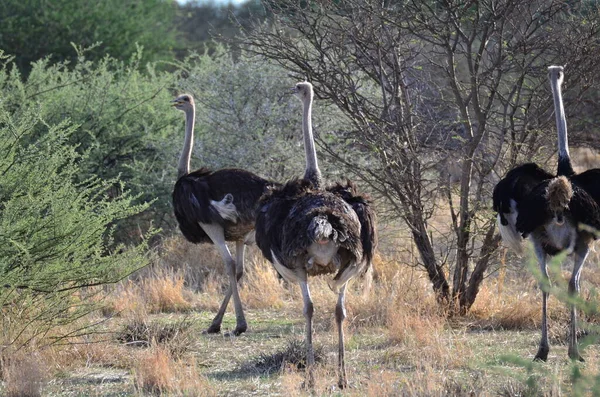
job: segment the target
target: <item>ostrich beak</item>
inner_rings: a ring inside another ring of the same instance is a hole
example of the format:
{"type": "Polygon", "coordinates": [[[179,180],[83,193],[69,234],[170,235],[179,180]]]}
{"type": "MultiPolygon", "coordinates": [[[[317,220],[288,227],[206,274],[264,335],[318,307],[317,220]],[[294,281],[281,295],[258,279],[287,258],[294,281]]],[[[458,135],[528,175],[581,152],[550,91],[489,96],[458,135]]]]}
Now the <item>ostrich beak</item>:
{"type": "Polygon", "coordinates": [[[182,103],[182,101],[176,99],[176,100],[171,101],[171,106],[176,106],[182,103]]]}
{"type": "Polygon", "coordinates": [[[293,94],[297,94],[298,93],[298,89],[297,87],[293,87],[291,90],[292,95],[293,94]]]}

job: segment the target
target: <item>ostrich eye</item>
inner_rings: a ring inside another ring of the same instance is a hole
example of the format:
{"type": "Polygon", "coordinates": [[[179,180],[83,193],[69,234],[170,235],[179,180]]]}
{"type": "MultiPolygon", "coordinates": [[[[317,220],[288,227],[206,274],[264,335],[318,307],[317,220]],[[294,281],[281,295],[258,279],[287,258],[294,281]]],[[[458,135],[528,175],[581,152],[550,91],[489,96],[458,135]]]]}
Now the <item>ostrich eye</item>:
{"type": "Polygon", "coordinates": [[[186,102],[189,102],[189,97],[185,97],[182,99],[186,102]]]}

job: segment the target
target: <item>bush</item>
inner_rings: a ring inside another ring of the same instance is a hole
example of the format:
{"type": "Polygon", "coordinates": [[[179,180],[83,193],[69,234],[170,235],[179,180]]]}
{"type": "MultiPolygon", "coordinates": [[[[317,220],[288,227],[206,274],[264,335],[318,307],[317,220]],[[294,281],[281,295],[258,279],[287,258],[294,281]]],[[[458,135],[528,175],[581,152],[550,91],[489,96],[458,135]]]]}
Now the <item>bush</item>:
{"type": "MultiPolygon", "coordinates": [[[[69,144],[78,155],[78,171],[72,174],[79,183],[95,177],[105,181],[118,179],[125,182],[139,204],[157,199],[150,210],[132,220],[118,224],[116,237],[118,241],[128,242],[139,237],[138,227],[141,220],[152,221],[160,228],[165,222],[165,214],[171,214],[170,195],[176,175],[175,166],[181,140],[173,138],[184,133],[181,116],[169,106],[173,96],[166,88],[172,86],[176,74],[156,72],[152,65],[141,67],[142,50],[133,54],[128,62],[123,62],[107,57],[98,62],[86,60],[86,51],[80,50],[79,61],[70,68],[64,63],[51,64],[48,60],[36,62],[28,78],[24,80],[11,63],[7,63],[0,73],[0,89],[3,93],[2,109],[19,117],[28,117],[34,113],[48,125],[58,125],[66,120],[70,120],[70,132],[64,136],[65,144],[69,144]]],[[[32,143],[47,133],[45,123],[33,123],[31,132],[21,138],[22,142],[32,143]]],[[[114,183],[106,190],[112,196],[120,195],[122,189],[119,183],[114,183]]]]}
{"type": "MultiPolygon", "coordinates": [[[[147,247],[144,243],[127,247],[114,243],[115,223],[139,213],[148,208],[147,204],[134,204],[136,197],[125,190],[118,178],[104,179],[81,172],[89,158],[86,154],[80,154],[71,142],[79,127],[71,122],[49,123],[44,119],[42,106],[34,107],[32,101],[13,102],[15,97],[9,94],[0,104],[0,181],[0,279],[2,283],[0,298],[3,304],[3,345],[27,343],[58,325],[70,323],[94,307],[93,300],[86,300],[80,288],[116,282],[147,263],[146,255],[147,247]],[[15,105],[29,104],[28,111],[21,111],[15,105]]],[[[0,73],[0,82],[6,84],[7,73],[0,73]]],[[[90,296],[94,290],[88,290],[90,296]]]]}

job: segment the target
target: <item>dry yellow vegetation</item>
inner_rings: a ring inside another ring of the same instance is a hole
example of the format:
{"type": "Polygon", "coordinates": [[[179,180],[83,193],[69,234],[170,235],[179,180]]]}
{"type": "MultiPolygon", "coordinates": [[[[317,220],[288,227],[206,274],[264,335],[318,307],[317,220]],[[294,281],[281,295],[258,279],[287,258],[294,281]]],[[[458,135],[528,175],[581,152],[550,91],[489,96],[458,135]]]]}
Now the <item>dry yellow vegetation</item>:
{"type": "MultiPolygon", "coordinates": [[[[176,237],[166,241],[155,265],[104,291],[103,310],[71,326],[74,337],[57,344],[48,344],[50,334],[17,355],[6,348],[2,363],[4,395],[107,395],[111,394],[204,396],[219,395],[307,395],[302,386],[304,373],[297,363],[278,361],[291,341],[302,341],[304,324],[301,295],[297,286],[284,283],[254,248],[249,250],[246,271],[240,292],[251,329],[240,337],[202,334],[218,306],[226,287],[222,263],[210,246],[194,246],[176,237]],[[269,369],[261,368],[258,361],[266,359],[275,364],[269,369]],[[18,381],[13,374],[24,369],[29,376],[18,381]],[[98,325],[84,332],[89,323],[98,325]]],[[[552,351],[548,364],[531,363],[539,339],[540,294],[530,270],[523,267],[503,267],[484,282],[475,305],[467,316],[449,318],[437,304],[426,275],[417,268],[404,265],[411,259],[409,246],[394,254],[376,257],[372,292],[363,293],[364,280],[356,280],[350,288],[347,300],[348,318],[346,325],[347,359],[350,388],[340,393],[350,396],[406,395],[411,396],[452,395],[565,395],[595,387],[584,378],[573,386],[571,379],[574,364],[567,360],[565,342],[568,311],[564,304],[553,296],[549,304],[552,351]]],[[[323,350],[323,360],[317,365],[315,393],[319,395],[336,395],[336,341],[334,311],[336,296],[328,287],[326,278],[314,278],[311,282],[315,307],[315,343],[323,350]]],[[[593,271],[599,254],[593,253],[583,275],[583,299],[593,303],[600,276],[593,271]]],[[[583,352],[588,361],[578,368],[584,376],[600,373],[597,345],[593,344],[583,352]]],[[[235,326],[235,316],[230,308],[223,323],[224,331],[235,326]]],[[[555,275],[556,284],[564,284],[560,268],[555,275]]],[[[593,325],[598,319],[590,314],[587,318],[593,325]]]]}

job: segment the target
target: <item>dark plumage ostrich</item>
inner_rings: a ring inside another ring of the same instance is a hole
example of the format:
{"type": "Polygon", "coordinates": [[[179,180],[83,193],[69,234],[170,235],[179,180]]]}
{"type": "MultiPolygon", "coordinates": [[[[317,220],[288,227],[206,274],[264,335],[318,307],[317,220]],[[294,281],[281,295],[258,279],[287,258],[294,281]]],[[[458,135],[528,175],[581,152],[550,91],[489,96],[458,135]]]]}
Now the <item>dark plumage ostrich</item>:
{"type": "MultiPolygon", "coordinates": [[[[523,238],[529,237],[533,244],[543,278],[547,283],[548,277],[546,258],[565,251],[574,258],[574,267],[569,283],[569,292],[573,297],[579,293],[581,270],[595,236],[589,227],[600,230],[600,169],[592,169],[579,174],[574,173],[569,154],[566,119],[562,99],[563,66],[552,66],[548,68],[553,95],[558,135],[558,164],[557,175],[552,175],[533,163],[524,164],[511,170],[496,186],[493,193],[493,206],[498,215],[499,228],[504,242],[519,253],[522,249],[521,244],[523,238]]],[[[548,291],[542,290],[542,319],[541,340],[535,360],[546,361],[549,351],[547,316],[548,291]]],[[[579,353],[577,342],[577,314],[575,306],[571,304],[570,334],[568,352],[569,358],[584,361],[579,353]]]]}
{"type": "Polygon", "coordinates": [[[187,240],[193,243],[215,243],[225,263],[229,280],[229,287],[218,312],[206,332],[211,333],[220,332],[222,320],[229,301],[233,294],[236,317],[236,327],[232,334],[238,335],[246,331],[247,326],[236,282],[243,277],[245,245],[253,242],[253,233],[258,199],[273,183],[243,169],[223,169],[212,171],[205,168],[190,172],[190,161],[193,142],[195,115],[194,101],[192,95],[184,94],[174,100],[173,105],[184,112],[186,117],[186,130],[184,147],[179,161],[178,178],[173,191],[173,202],[174,210],[180,229],[187,240]],[[236,244],[236,260],[234,260],[225,242],[233,240],[236,244]]]}
{"type": "Polygon", "coordinates": [[[341,389],[347,386],[344,355],[344,343],[343,322],[346,316],[345,305],[345,294],[347,282],[370,267],[377,240],[375,229],[375,216],[368,199],[358,193],[355,186],[350,182],[333,186],[327,189],[322,188],[321,173],[318,166],[311,125],[311,114],[313,94],[312,85],[306,81],[295,85],[294,91],[303,103],[303,131],[306,156],[306,168],[304,178],[291,180],[284,186],[273,189],[261,198],[256,225],[256,241],[264,256],[270,261],[281,276],[288,281],[300,283],[304,304],[304,313],[306,320],[307,378],[306,386],[314,387],[313,367],[314,363],[314,352],[312,342],[312,327],[313,305],[307,280],[309,275],[336,274],[329,284],[333,291],[339,293],[335,312],[339,341],[338,363],[339,375],[338,385],[341,389]]]}

